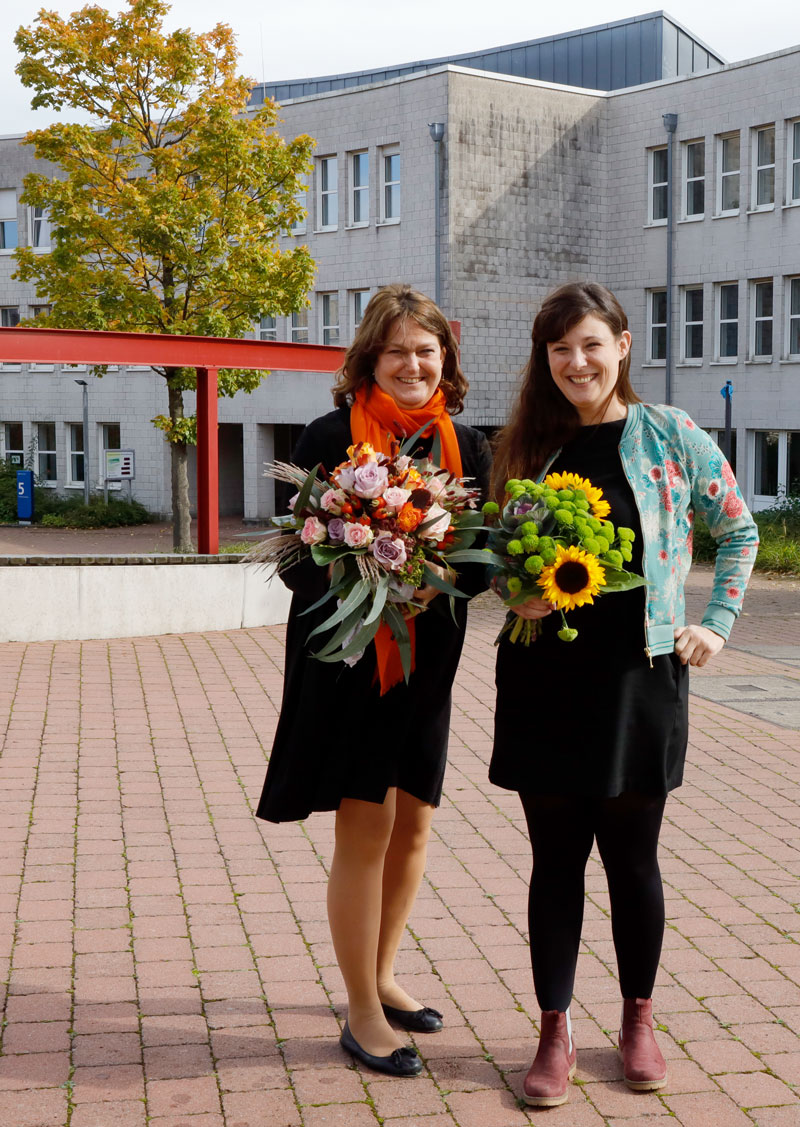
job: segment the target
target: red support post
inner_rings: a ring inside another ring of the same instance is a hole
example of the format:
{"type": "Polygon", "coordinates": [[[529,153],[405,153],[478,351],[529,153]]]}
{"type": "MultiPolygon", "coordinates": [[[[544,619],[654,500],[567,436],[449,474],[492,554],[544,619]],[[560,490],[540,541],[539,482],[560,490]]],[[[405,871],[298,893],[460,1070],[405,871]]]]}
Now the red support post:
{"type": "Polygon", "coordinates": [[[217,555],[219,548],[219,471],[218,448],[218,369],[210,367],[197,367],[197,396],[196,407],[197,429],[197,493],[198,553],[217,555]]]}

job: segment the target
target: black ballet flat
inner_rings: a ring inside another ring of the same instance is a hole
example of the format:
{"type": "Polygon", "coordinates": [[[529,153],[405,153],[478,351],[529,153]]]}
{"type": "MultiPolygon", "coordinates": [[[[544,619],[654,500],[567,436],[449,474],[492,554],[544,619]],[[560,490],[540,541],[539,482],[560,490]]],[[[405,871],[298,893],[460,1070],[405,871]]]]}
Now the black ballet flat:
{"type": "Polygon", "coordinates": [[[368,1053],[362,1048],[354,1038],[346,1022],[340,1038],[340,1045],[359,1062],[372,1070],[394,1076],[407,1077],[418,1075],[423,1069],[422,1061],[414,1049],[407,1047],[402,1047],[395,1050],[388,1056],[379,1056],[368,1053]]]}
{"type": "Polygon", "coordinates": [[[385,1015],[388,1019],[393,1021],[407,1031],[418,1033],[433,1033],[443,1030],[442,1015],[439,1011],[427,1006],[415,1011],[406,1011],[384,1004],[382,1008],[385,1015]]]}

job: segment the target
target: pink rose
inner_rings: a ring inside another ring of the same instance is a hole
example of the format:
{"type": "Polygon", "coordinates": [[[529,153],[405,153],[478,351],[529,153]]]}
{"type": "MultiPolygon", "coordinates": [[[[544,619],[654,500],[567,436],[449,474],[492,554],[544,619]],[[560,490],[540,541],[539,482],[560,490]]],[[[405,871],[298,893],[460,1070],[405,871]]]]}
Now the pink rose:
{"type": "Polygon", "coordinates": [[[447,533],[451,521],[450,514],[438,504],[433,503],[427,512],[423,524],[418,530],[420,537],[433,540],[441,540],[447,533]]]}
{"type": "Polygon", "coordinates": [[[310,515],[305,521],[300,537],[303,543],[307,545],[312,545],[320,543],[326,539],[326,525],[316,517],[310,515]]]}
{"type": "Polygon", "coordinates": [[[386,533],[378,536],[372,544],[371,549],[374,558],[383,566],[389,570],[397,570],[408,560],[405,545],[401,540],[393,538],[390,534],[386,533]]]}
{"type": "Polygon", "coordinates": [[[373,533],[367,526],[356,523],[349,523],[345,525],[344,534],[344,541],[349,547],[358,549],[366,547],[370,544],[373,538],[373,533]]]}
{"type": "Polygon", "coordinates": [[[427,490],[434,498],[440,495],[446,490],[446,475],[434,475],[427,479],[425,486],[427,490]]]}
{"type": "Polygon", "coordinates": [[[723,503],[723,510],[729,518],[734,519],[741,515],[743,508],[743,501],[735,492],[731,491],[726,496],[723,503]]]}
{"type": "Polygon", "coordinates": [[[408,500],[411,494],[409,490],[404,489],[397,487],[388,487],[383,494],[383,502],[390,507],[399,510],[408,500]]]}
{"type": "Polygon", "coordinates": [[[369,462],[355,468],[353,490],[359,497],[366,499],[373,499],[382,495],[388,485],[388,471],[385,465],[379,465],[375,462],[369,462]]]}
{"type": "Polygon", "coordinates": [[[342,490],[351,491],[354,485],[355,472],[355,468],[348,463],[344,463],[334,471],[332,476],[342,490]]]}
{"type": "Polygon", "coordinates": [[[714,480],[709,483],[707,490],[708,496],[712,498],[717,496],[720,491],[720,482],[714,480]]]}
{"type": "Polygon", "coordinates": [[[321,496],[320,505],[322,509],[335,515],[341,514],[341,506],[346,500],[346,495],[341,489],[329,489],[321,496]]]}

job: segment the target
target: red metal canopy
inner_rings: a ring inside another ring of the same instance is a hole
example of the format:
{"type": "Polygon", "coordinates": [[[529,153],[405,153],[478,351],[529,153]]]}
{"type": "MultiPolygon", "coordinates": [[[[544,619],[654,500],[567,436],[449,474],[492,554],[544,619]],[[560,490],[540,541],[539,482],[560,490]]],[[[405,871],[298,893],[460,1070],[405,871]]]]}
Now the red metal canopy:
{"type": "Polygon", "coordinates": [[[219,545],[217,394],[219,368],[263,369],[333,373],[341,366],[344,350],[338,347],[219,338],[119,332],[102,332],[29,327],[0,328],[0,363],[100,364],[193,367],[197,369],[197,475],[198,553],[217,554],[219,545]]]}

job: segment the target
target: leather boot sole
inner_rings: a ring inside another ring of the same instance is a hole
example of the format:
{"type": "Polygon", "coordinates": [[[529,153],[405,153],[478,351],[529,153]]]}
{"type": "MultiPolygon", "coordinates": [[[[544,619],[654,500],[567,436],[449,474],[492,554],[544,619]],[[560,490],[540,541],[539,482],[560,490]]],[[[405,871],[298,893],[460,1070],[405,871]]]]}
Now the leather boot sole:
{"type": "MultiPolygon", "coordinates": [[[[569,1088],[567,1088],[563,1094],[554,1096],[533,1096],[529,1095],[523,1090],[522,1095],[524,1100],[529,1106],[545,1108],[559,1106],[567,1102],[569,1095],[569,1088]]],[[[577,1066],[575,1062],[571,1067],[567,1077],[568,1083],[572,1080],[576,1072],[577,1066]]]]}

